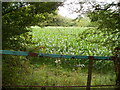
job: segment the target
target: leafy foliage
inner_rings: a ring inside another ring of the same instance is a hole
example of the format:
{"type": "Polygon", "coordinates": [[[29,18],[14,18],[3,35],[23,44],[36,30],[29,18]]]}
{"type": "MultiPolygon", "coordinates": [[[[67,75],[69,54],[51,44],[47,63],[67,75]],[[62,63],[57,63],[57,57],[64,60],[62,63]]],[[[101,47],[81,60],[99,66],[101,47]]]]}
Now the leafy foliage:
{"type": "Polygon", "coordinates": [[[88,15],[90,18],[92,22],[96,22],[98,25],[98,29],[103,32],[106,34],[103,34],[108,36],[106,39],[104,45],[106,42],[106,46],[108,44],[112,47],[120,47],[120,14],[119,5],[117,4],[111,3],[113,4],[104,5],[104,8],[103,9],[99,8],[100,9],[95,10],[88,15]],[[115,8],[117,9],[112,9],[113,6],[117,7],[115,8]]]}
{"type": "Polygon", "coordinates": [[[18,47],[20,50],[20,47],[23,48],[21,44],[23,41],[21,37],[19,36],[22,34],[24,34],[25,37],[29,37],[27,33],[26,32],[30,31],[26,28],[29,27],[33,25],[33,26],[38,24],[38,22],[43,22],[48,18],[47,14],[52,13],[56,10],[58,3],[46,2],[35,3],[31,2],[3,2],[2,5],[2,23],[3,27],[2,25],[3,33],[2,31],[3,45],[3,49],[11,49],[18,50],[18,47]]]}
{"type": "Polygon", "coordinates": [[[51,21],[50,19],[50,24],[49,22],[48,26],[63,26],[68,27],[77,25],[76,24],[76,22],[71,19],[58,15],[53,15],[51,21]]]}
{"type": "MultiPolygon", "coordinates": [[[[44,22],[48,17],[47,15],[51,13],[55,14],[55,11],[57,8],[58,3],[52,2],[42,2],[38,3],[30,2],[2,2],[2,49],[11,50],[26,50],[26,46],[35,44],[31,42],[32,38],[32,33],[31,35],[29,27],[32,26],[38,25],[38,22],[44,22]]],[[[6,85],[11,85],[22,84],[23,82],[22,83],[23,78],[27,83],[28,77],[23,77],[26,76],[30,76],[27,74],[30,74],[29,71],[31,72],[30,67],[29,69],[30,65],[31,64],[27,63],[23,64],[22,62],[27,62],[26,59],[28,57],[20,57],[8,56],[4,56],[3,59],[3,64],[4,62],[3,69],[3,84],[6,85]],[[23,76],[20,75],[23,74],[23,76]]],[[[42,26],[41,24],[40,26],[42,26]]]]}
{"type": "MultiPolygon", "coordinates": [[[[22,80],[23,81],[24,80],[28,81],[26,80],[29,80],[29,76],[31,75],[32,69],[29,62],[25,57],[19,56],[10,56],[7,55],[3,56],[3,58],[4,61],[3,61],[2,76],[3,74],[2,78],[3,82],[2,80],[3,85],[17,85],[19,82],[19,85],[23,84],[22,80]]],[[[24,83],[25,84],[25,81],[24,83]]]]}
{"type": "MultiPolygon", "coordinates": [[[[64,85],[68,86],[71,85],[86,85],[86,83],[88,60],[72,59],[51,58],[33,57],[25,57],[19,56],[21,57],[16,56],[8,57],[8,54],[6,58],[6,56],[3,58],[4,62],[3,61],[4,66],[3,71],[3,84],[8,85],[44,85],[42,86],[50,85],[54,86],[59,85],[63,86],[64,85]],[[73,79],[72,81],[70,80],[73,79]]],[[[96,28],[91,28],[71,27],[47,27],[43,28],[39,27],[35,26],[37,27],[32,27],[32,31],[33,35],[32,36],[32,42],[36,43],[33,45],[26,45],[27,51],[32,52],[61,54],[78,55],[90,55],[103,56],[107,56],[112,55],[111,49],[108,49],[108,46],[103,45],[102,47],[101,43],[103,40],[104,42],[104,37],[102,37],[103,33],[100,32],[102,31],[92,33],[92,37],[90,34],[91,30],[95,29],[96,32],[96,28]],[[84,34],[85,31],[89,32],[87,33],[89,34],[84,34]],[[94,43],[96,42],[101,42],[99,43],[94,43]]],[[[114,84],[115,82],[115,74],[113,74],[113,62],[109,61],[105,61],[99,60],[101,61],[95,61],[93,67],[93,80],[92,84],[94,85],[103,84],[114,84]],[[102,78],[100,73],[105,73],[103,74],[102,74],[102,78]],[[101,83],[98,81],[102,80],[102,82],[101,83]],[[108,72],[105,71],[110,71],[108,72]]]]}
{"type": "MultiPolygon", "coordinates": [[[[119,23],[114,16],[115,13],[119,14],[118,13],[117,11],[112,13],[112,11],[97,11],[90,13],[89,17],[94,21],[97,21],[100,31],[95,28],[79,28],[81,27],[73,28],[63,28],[57,27],[57,29],[53,27],[42,28],[38,27],[33,28],[32,32],[29,32],[30,28],[28,27],[36,25],[42,26],[49,25],[50,19],[55,13],[56,8],[58,4],[56,3],[50,3],[46,2],[40,3],[24,3],[18,2],[16,3],[3,3],[3,15],[2,19],[3,27],[3,49],[15,49],[13,50],[25,49],[30,52],[51,53],[58,54],[81,55],[88,55],[105,56],[109,56],[113,55],[112,51],[114,47],[119,46],[119,23]],[[110,24],[114,25],[111,28],[110,24]],[[107,19],[110,22],[106,22],[107,19]]],[[[44,85],[80,85],[81,83],[84,85],[84,79],[80,77],[79,76],[82,68],[87,67],[88,61],[78,60],[69,60],[55,59],[57,60],[46,58],[33,58],[33,60],[32,61],[30,57],[17,57],[11,56],[13,57],[4,56],[6,57],[3,57],[4,62],[3,75],[3,84],[10,85],[44,85]],[[83,65],[83,67],[74,67],[74,65],[83,65]],[[35,60],[39,60],[40,61],[35,63],[35,60]],[[49,69],[52,72],[48,73],[49,69]],[[73,78],[74,82],[70,80],[73,78]],[[37,75],[40,78],[36,78],[37,75]],[[60,78],[56,78],[57,75],[60,78]],[[75,77],[79,77],[79,81],[77,78],[75,77]],[[66,68],[66,71],[63,70],[66,68]],[[61,83],[61,82],[65,82],[66,83],[61,83]],[[58,63],[56,62],[61,61],[58,63]],[[58,80],[53,79],[55,78],[58,80]],[[74,76],[73,74],[74,71],[74,76]]],[[[104,72],[112,70],[112,75],[108,76],[113,79],[113,70],[109,68],[105,70],[104,67],[113,67],[113,63],[109,61],[108,60],[106,64],[105,61],[97,61],[94,66],[97,72],[98,73],[100,69],[104,69],[104,72]]],[[[62,21],[61,17],[56,17],[52,18],[58,21],[57,22],[63,22],[62,21]]],[[[99,81],[95,81],[94,84],[97,85],[99,81]]],[[[111,84],[111,82],[108,78],[109,82],[106,82],[111,84]]],[[[94,76],[98,78],[98,75],[94,76]]],[[[113,80],[112,83],[114,83],[113,80]]]]}
{"type": "Polygon", "coordinates": [[[80,18],[76,20],[76,24],[78,25],[75,26],[84,27],[89,27],[90,25],[90,19],[87,17],[83,17],[85,18],[80,18]]]}
{"type": "MultiPolygon", "coordinates": [[[[104,38],[108,37],[105,35],[104,37],[104,33],[100,32],[102,31],[97,31],[96,28],[91,28],[71,27],[48,27],[44,28],[36,27],[32,27],[33,31],[33,42],[37,44],[35,45],[34,46],[34,47],[38,47],[37,50],[37,52],[44,53],[50,53],[59,54],[76,55],[93,55],[104,56],[108,56],[112,55],[111,51],[112,49],[107,47],[110,47],[108,46],[102,45],[106,39],[104,38]],[[41,47],[46,47],[42,49],[41,47]]],[[[33,48],[32,46],[28,48],[33,48]]],[[[34,53],[34,48],[33,50],[34,53]]]]}

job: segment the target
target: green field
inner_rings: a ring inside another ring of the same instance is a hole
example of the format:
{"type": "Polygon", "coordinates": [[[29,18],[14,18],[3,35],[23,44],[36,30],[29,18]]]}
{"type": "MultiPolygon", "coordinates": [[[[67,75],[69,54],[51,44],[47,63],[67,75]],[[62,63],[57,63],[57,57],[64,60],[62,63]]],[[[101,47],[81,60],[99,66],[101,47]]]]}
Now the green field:
{"type": "MultiPolygon", "coordinates": [[[[107,46],[101,44],[101,42],[105,40],[105,37],[103,37],[103,33],[99,32],[91,35],[87,34],[86,38],[84,34],[84,31],[91,30],[96,30],[95,28],[81,27],[48,27],[42,28],[35,26],[37,27],[31,27],[32,32],[30,32],[33,36],[32,42],[35,43],[26,46],[28,51],[43,53],[57,54],[70,55],[84,55],[103,56],[112,56],[112,51],[110,50],[112,49],[107,46]],[[100,43],[95,43],[98,42],[100,43]]],[[[47,58],[27,57],[26,61],[26,57],[19,57],[19,59],[21,60],[25,59],[25,61],[20,61],[20,64],[21,65],[25,67],[23,67],[19,66],[19,67],[16,71],[17,75],[14,76],[13,82],[18,78],[18,79],[17,83],[12,83],[18,85],[31,85],[50,86],[79,86],[86,85],[87,79],[87,72],[88,60],[73,59],[47,58]]],[[[92,81],[92,85],[114,85],[115,83],[115,76],[113,63],[114,62],[110,61],[98,60],[100,61],[94,61],[93,70],[92,81]]],[[[14,62],[17,67],[18,67],[18,65],[15,61],[15,57],[10,60],[12,63],[14,59],[14,62]]],[[[8,80],[7,85],[10,81],[8,80]]]]}
{"type": "Polygon", "coordinates": [[[120,60],[119,62],[120,54],[120,1],[116,0],[108,0],[102,0],[101,2],[97,0],[84,0],[86,1],[81,0],[80,2],[77,0],[74,2],[69,0],[65,0],[62,2],[25,2],[22,0],[23,2],[1,2],[2,6],[1,11],[2,9],[2,18],[1,16],[2,24],[2,32],[1,38],[2,42],[0,46],[2,46],[0,51],[2,58],[1,62],[2,66],[0,68],[2,71],[2,86],[3,89],[18,89],[16,88],[23,89],[21,88],[27,89],[50,90],[81,90],[80,86],[85,89],[88,90],[86,86],[88,85],[89,77],[91,73],[88,72],[92,70],[92,81],[89,86],[92,85],[90,88],[95,89],[93,88],[107,89],[111,88],[116,90],[120,88],[120,60]],[[55,86],[67,86],[58,88],[55,86]],[[44,86],[50,86],[45,89],[44,86]],[[73,87],[66,87],[68,86],[75,86],[73,87]],[[91,87],[93,86],[99,86],[97,87],[91,87]],[[51,87],[54,86],[55,88],[51,87]]]}
{"type": "MultiPolygon", "coordinates": [[[[112,56],[112,53],[109,47],[102,45],[99,43],[93,43],[92,41],[96,41],[100,39],[101,41],[105,39],[102,35],[104,34],[100,33],[94,34],[92,36],[88,35],[87,38],[89,41],[91,40],[91,43],[85,40],[80,38],[80,36],[84,31],[91,30],[95,30],[95,28],[81,27],[47,27],[43,28],[37,27],[32,27],[33,42],[36,42],[35,47],[37,47],[37,51],[36,49],[35,52],[44,53],[56,54],[71,55],[84,55],[103,56],[112,56]],[[40,48],[43,47],[45,48],[40,48]]],[[[43,72],[47,75],[48,72],[52,76],[48,76],[47,82],[49,86],[50,85],[86,85],[87,75],[87,70],[88,60],[81,60],[75,59],[77,60],[71,59],[44,59],[46,58],[40,59],[38,58],[36,61],[36,65],[34,58],[32,61],[37,67],[41,67],[42,66],[38,64],[38,62],[41,63],[46,66],[43,71],[41,71],[39,68],[36,72],[36,74],[40,74],[40,72],[43,72]],[[62,61],[56,64],[55,61],[60,61],[58,60],[62,61]],[[80,65],[80,67],[75,68],[76,65],[80,65]],[[55,81],[52,79],[56,78],[55,81]],[[55,74],[56,72],[57,74],[57,75],[55,74]],[[57,70],[56,68],[57,66],[57,70]]],[[[111,61],[104,61],[100,60],[95,62],[93,68],[94,72],[93,76],[93,80],[92,84],[94,85],[103,84],[114,84],[115,82],[115,76],[113,66],[113,62],[111,61]]],[[[47,84],[43,84],[41,85],[45,85],[47,84]]],[[[85,36],[83,35],[82,35],[83,37],[85,36]]]]}
{"type": "MultiPolygon", "coordinates": [[[[87,36],[86,40],[82,39],[80,38],[83,31],[87,31],[89,28],[86,27],[87,28],[83,27],[84,28],[78,27],[48,27],[44,28],[36,27],[32,27],[33,42],[37,43],[35,47],[39,46],[38,47],[38,48],[41,47],[45,47],[42,51],[40,48],[38,52],[49,53],[59,54],[72,55],[86,55],[103,56],[112,56],[112,52],[111,51],[107,46],[103,45],[100,44],[102,43],[93,43],[98,40],[104,41],[106,39],[102,36],[103,34],[101,33],[89,35],[87,36]],[[89,43],[88,41],[89,39],[89,43]]],[[[82,38],[86,37],[83,35],[82,35],[82,38]]],[[[94,31],[94,28],[90,28],[92,30],[93,29],[94,31]]]]}

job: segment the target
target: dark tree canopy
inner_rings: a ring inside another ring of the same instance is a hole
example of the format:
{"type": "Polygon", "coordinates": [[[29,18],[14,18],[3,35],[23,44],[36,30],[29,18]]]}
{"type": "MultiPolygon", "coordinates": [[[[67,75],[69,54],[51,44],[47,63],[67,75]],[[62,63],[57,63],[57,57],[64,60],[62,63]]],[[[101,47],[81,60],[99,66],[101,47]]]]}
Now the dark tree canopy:
{"type": "Polygon", "coordinates": [[[57,8],[60,3],[54,2],[38,2],[40,3],[36,2],[3,2],[2,5],[2,28],[3,32],[2,30],[3,45],[3,49],[17,49],[21,47],[21,43],[28,43],[27,40],[28,38],[29,40],[31,36],[29,36],[26,32],[30,31],[27,28],[31,26],[39,25],[41,25],[37,23],[41,22],[42,23],[45,21],[50,18],[48,14],[55,14],[55,12],[57,8]],[[23,36],[25,37],[20,37],[21,34],[25,34],[23,36]]]}

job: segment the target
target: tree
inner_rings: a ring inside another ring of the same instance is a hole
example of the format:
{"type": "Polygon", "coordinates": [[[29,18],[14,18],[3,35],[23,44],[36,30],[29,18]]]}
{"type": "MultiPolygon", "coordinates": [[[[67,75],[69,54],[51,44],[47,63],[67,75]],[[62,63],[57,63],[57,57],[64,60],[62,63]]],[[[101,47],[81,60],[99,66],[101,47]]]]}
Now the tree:
{"type": "Polygon", "coordinates": [[[64,27],[74,26],[76,24],[75,21],[74,21],[71,19],[58,15],[53,15],[50,17],[52,17],[49,22],[48,25],[51,26],[66,26],[64,27]]]}
{"type": "Polygon", "coordinates": [[[119,3],[117,4],[112,3],[110,4],[103,5],[105,6],[101,8],[100,4],[98,8],[97,6],[96,9],[92,12],[90,12],[88,16],[89,16],[92,22],[96,22],[98,25],[98,29],[102,31],[103,32],[104,32],[108,35],[112,34],[114,36],[107,39],[106,40],[105,42],[109,44],[110,45],[115,48],[116,47],[120,47],[120,43],[119,45],[120,41],[120,8],[119,3]],[[112,7],[116,7],[116,9],[112,9],[112,7]]]}
{"type": "Polygon", "coordinates": [[[56,10],[59,4],[60,3],[54,2],[41,2],[37,3],[33,2],[3,2],[2,5],[2,31],[3,29],[2,34],[2,40],[3,44],[2,42],[3,49],[12,49],[16,50],[25,48],[25,46],[23,45],[30,43],[30,39],[31,37],[28,32],[31,30],[27,29],[31,26],[39,25],[38,24],[38,22],[42,22],[46,21],[46,20],[51,17],[48,17],[48,14],[52,13],[55,14],[55,10],[56,10]]]}
{"type": "MultiPolygon", "coordinates": [[[[92,22],[96,22],[98,25],[98,30],[100,30],[105,33],[108,37],[104,42],[104,45],[109,45],[110,48],[115,49],[115,47],[119,48],[120,46],[120,2],[116,3],[106,4],[104,6],[98,5],[96,7],[94,11],[89,13],[89,15],[88,15],[91,19],[92,22]],[[112,34],[112,38],[111,36],[112,34]],[[112,9],[113,8],[115,9],[112,9]]],[[[116,85],[119,85],[120,87],[120,78],[119,80],[120,76],[120,60],[118,60],[120,58],[118,56],[115,57],[118,57],[118,58],[114,60],[114,64],[117,65],[117,68],[114,69],[117,69],[117,73],[116,74],[117,78],[116,81],[116,85]]]]}
{"type": "MultiPolygon", "coordinates": [[[[49,19],[48,14],[55,14],[55,10],[56,10],[59,3],[51,2],[42,2],[38,3],[28,2],[3,2],[2,5],[2,49],[9,50],[23,50],[27,48],[24,46],[27,46],[32,43],[31,40],[32,36],[30,33],[30,27],[35,25],[44,26],[43,24],[39,25],[39,23],[43,23],[44,22],[48,19],[49,19]]],[[[25,76],[27,76],[27,77],[23,79],[27,80],[28,78],[28,72],[30,76],[31,74],[31,70],[30,68],[31,66],[28,58],[24,57],[15,56],[11,55],[7,56],[8,55],[5,55],[2,57],[3,61],[2,71],[3,77],[2,76],[3,82],[1,82],[5,85],[19,85],[22,83],[24,83],[22,78],[25,76]]]]}
{"type": "Polygon", "coordinates": [[[80,18],[76,20],[76,21],[77,26],[85,27],[89,27],[91,23],[90,24],[90,20],[89,17],[82,17],[84,18],[80,18]]]}

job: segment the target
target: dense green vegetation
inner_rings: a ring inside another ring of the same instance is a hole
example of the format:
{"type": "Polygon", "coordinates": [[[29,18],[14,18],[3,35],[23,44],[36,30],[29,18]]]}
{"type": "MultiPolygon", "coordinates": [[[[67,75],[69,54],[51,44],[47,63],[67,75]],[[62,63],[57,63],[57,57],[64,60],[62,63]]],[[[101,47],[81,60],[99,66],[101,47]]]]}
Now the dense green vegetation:
{"type": "MultiPolygon", "coordinates": [[[[105,39],[109,37],[103,34],[105,33],[103,33],[94,28],[88,28],[82,27],[84,28],[78,27],[48,27],[44,28],[36,27],[34,28],[33,26],[33,33],[32,31],[33,37],[33,41],[35,44],[36,42],[35,47],[44,47],[44,49],[40,50],[39,51],[39,52],[48,53],[60,54],[75,55],[83,55],[106,56],[112,56],[112,50],[114,48],[113,46],[111,50],[111,47],[109,46],[101,45],[105,43],[103,42],[107,40],[105,39]],[[85,33],[88,32],[88,34],[85,33]]],[[[114,39],[113,36],[108,36],[111,37],[114,39]]],[[[30,46],[28,46],[31,47],[32,50],[31,44],[30,46]]],[[[34,48],[33,49],[34,51],[34,48]]]]}
{"type": "MultiPolygon", "coordinates": [[[[88,14],[88,15],[90,18],[92,22],[96,22],[98,27],[99,31],[101,31],[107,35],[108,37],[106,40],[106,45],[108,44],[112,47],[120,47],[120,14],[119,3],[117,4],[112,4],[114,3],[106,5],[103,7],[103,10],[98,9],[88,14]],[[110,8],[114,6],[119,8],[114,10],[112,8],[110,8]],[[111,34],[112,36],[112,37],[110,36],[111,34]]],[[[100,6],[96,7],[99,8],[100,8],[100,6]]]]}
{"type": "MultiPolygon", "coordinates": [[[[119,7],[119,3],[117,4],[112,4],[104,5],[104,8],[100,10],[100,5],[96,5],[96,8],[93,12],[89,12],[85,18],[80,18],[75,20],[67,19],[61,16],[57,15],[57,7],[62,3],[46,2],[37,3],[29,2],[15,2],[17,3],[11,2],[4,2],[2,8],[2,27],[3,31],[2,33],[3,49],[11,50],[24,51],[41,53],[45,53],[71,55],[88,55],[93,56],[91,55],[98,56],[114,56],[114,48],[120,46],[120,35],[119,12],[120,12],[119,8],[113,11],[109,9],[112,5],[119,7]]],[[[66,59],[55,58],[29,57],[5,55],[3,57],[3,85],[26,85],[57,86],[69,86],[76,85],[74,86],[82,85],[86,85],[88,60],[66,59]]],[[[112,61],[105,61],[99,60],[101,61],[94,61],[92,81],[92,85],[105,85],[110,84],[114,85],[115,83],[116,76],[114,72],[114,66],[112,61]]]]}
{"type": "MultiPolygon", "coordinates": [[[[87,72],[88,60],[68,59],[62,59],[58,58],[52,59],[54,58],[28,57],[19,57],[18,55],[19,63],[17,60],[17,56],[10,56],[8,60],[8,58],[4,58],[6,63],[4,67],[13,67],[8,69],[4,68],[2,73],[6,76],[3,76],[4,81],[2,82],[6,85],[32,85],[51,86],[69,86],[76,85],[74,86],[82,85],[86,85],[87,76],[87,72]],[[14,73],[10,74],[10,70],[14,70],[14,73]],[[8,74],[11,77],[7,78],[8,74]],[[8,63],[11,62],[11,64],[8,63]]],[[[92,40],[100,40],[97,38],[100,38],[104,40],[104,37],[102,37],[102,33],[98,34],[95,34],[88,40],[92,42],[88,42],[83,39],[80,38],[85,36],[81,35],[84,31],[89,30],[96,30],[95,28],[91,28],[69,27],[48,27],[42,28],[35,26],[37,27],[31,27],[33,36],[32,42],[34,42],[34,44],[25,45],[23,46],[27,48],[26,50],[30,52],[58,54],[71,55],[88,55],[103,56],[107,56],[112,55],[112,51],[107,46],[103,46],[98,43],[93,44],[92,40]]],[[[105,84],[103,85],[111,84],[115,84],[115,75],[113,67],[113,62],[111,61],[103,61],[99,60],[101,61],[96,61],[94,62],[93,71],[93,78],[92,85],[100,85],[105,84]]],[[[91,36],[87,36],[85,37],[89,37],[91,36]]]]}
{"type": "Polygon", "coordinates": [[[26,28],[30,28],[28,27],[36,25],[43,26],[45,25],[43,24],[39,24],[40,22],[43,23],[51,18],[49,15],[49,14],[53,14],[54,16],[55,12],[55,11],[59,3],[49,2],[42,2],[38,3],[32,2],[3,2],[2,5],[2,35],[3,42],[2,45],[3,47],[1,48],[5,49],[20,50],[22,48],[23,50],[24,46],[23,48],[21,44],[22,42],[27,43],[25,44],[31,43],[30,40],[31,34],[30,36],[27,32],[31,31],[30,30],[26,28]],[[19,37],[22,35],[24,38],[19,37]],[[29,41],[28,39],[29,37],[29,41]]]}

